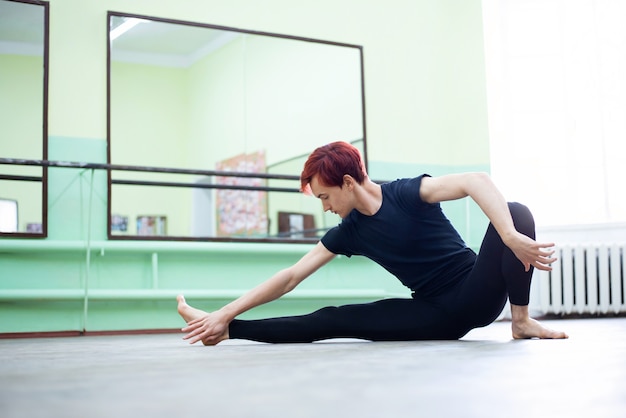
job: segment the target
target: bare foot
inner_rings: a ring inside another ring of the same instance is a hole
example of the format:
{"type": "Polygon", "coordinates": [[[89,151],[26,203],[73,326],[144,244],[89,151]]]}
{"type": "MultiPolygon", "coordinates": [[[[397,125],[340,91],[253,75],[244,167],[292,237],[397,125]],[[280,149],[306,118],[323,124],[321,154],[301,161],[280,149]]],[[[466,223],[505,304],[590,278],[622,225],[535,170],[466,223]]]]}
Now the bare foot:
{"type": "Polygon", "coordinates": [[[563,332],[553,330],[543,326],[537,321],[529,317],[528,305],[516,305],[512,303],[510,304],[512,317],[512,333],[514,339],[528,339],[532,338],[549,339],[563,339],[568,338],[568,335],[563,332]]]}
{"type": "Polygon", "coordinates": [[[513,321],[512,326],[513,339],[528,339],[532,338],[549,339],[565,339],[570,337],[567,334],[561,331],[556,331],[543,326],[537,321],[531,318],[526,318],[522,320],[513,321]]]}
{"type": "Polygon", "coordinates": [[[178,312],[185,321],[187,323],[195,319],[199,318],[208,314],[207,312],[194,308],[187,304],[185,299],[183,295],[177,295],[178,308],[177,308],[178,312]]]}
{"type": "MultiPolygon", "coordinates": [[[[206,312],[188,305],[183,295],[178,295],[177,298],[178,305],[177,310],[179,314],[184,319],[186,323],[205,316],[209,314],[206,312]]],[[[211,345],[215,345],[224,340],[229,339],[228,328],[227,328],[223,335],[222,335],[217,339],[210,342],[207,340],[202,340],[202,343],[206,346],[211,345]]]]}

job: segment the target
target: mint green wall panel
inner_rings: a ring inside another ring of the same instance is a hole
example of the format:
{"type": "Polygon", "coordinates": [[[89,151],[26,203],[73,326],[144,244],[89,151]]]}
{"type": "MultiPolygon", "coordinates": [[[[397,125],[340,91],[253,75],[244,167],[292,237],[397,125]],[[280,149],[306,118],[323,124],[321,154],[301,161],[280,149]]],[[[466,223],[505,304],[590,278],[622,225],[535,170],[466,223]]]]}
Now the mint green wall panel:
{"type": "Polygon", "coordinates": [[[82,330],[82,303],[77,301],[73,302],[61,301],[48,301],[44,299],[39,300],[17,301],[8,301],[4,300],[0,301],[0,333],[46,332],[57,331],[78,331],[82,330]]]}
{"type": "Polygon", "coordinates": [[[76,253],[61,255],[56,252],[43,251],[11,252],[4,253],[0,249],[0,269],[3,273],[1,281],[1,289],[37,289],[43,287],[53,289],[72,289],[81,288],[83,284],[82,278],[85,272],[85,259],[84,254],[76,253]]]}
{"type": "Polygon", "coordinates": [[[86,329],[91,332],[118,330],[124,331],[135,330],[162,330],[164,329],[173,330],[182,328],[185,324],[176,311],[176,299],[166,301],[123,301],[109,300],[105,301],[97,300],[89,302],[89,313],[86,325],[86,329]]]}
{"type": "MultiPolygon", "coordinates": [[[[89,227],[91,230],[91,239],[106,239],[106,205],[107,199],[106,172],[102,170],[92,170],[77,168],[60,168],[50,167],[48,173],[48,233],[49,239],[62,240],[87,239],[89,227]]],[[[79,138],[49,137],[49,159],[55,161],[85,162],[94,163],[106,163],[106,140],[79,138]]]]}

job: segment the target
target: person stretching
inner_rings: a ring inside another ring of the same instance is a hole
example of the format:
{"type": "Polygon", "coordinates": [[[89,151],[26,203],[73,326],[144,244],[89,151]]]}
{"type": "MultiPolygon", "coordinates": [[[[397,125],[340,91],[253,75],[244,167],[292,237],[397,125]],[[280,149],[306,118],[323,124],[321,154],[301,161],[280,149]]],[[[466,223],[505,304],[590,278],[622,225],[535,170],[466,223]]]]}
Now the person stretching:
{"type": "Polygon", "coordinates": [[[343,218],[339,225],[330,229],[312,249],[293,265],[278,272],[267,280],[217,311],[209,313],[188,305],[183,295],[177,296],[178,312],[188,325],[181,330],[190,344],[201,341],[206,345],[214,345],[228,338],[273,343],[302,343],[334,338],[355,338],[376,341],[447,340],[461,338],[472,329],[490,324],[499,316],[508,298],[511,308],[513,338],[568,338],[567,334],[547,328],[528,316],[528,303],[533,269],[551,270],[550,264],[556,261],[552,243],[536,243],[534,220],[528,208],[518,203],[508,203],[486,173],[465,173],[432,177],[426,174],[413,178],[406,178],[379,185],[369,179],[358,149],[346,142],[334,142],[318,148],[308,157],[301,175],[301,190],[320,199],[324,210],[333,212],[343,218]],[[237,316],[257,306],[275,300],[290,291],[338,254],[364,256],[379,264],[413,292],[410,298],[388,298],[369,303],[325,307],[309,314],[253,320],[239,320],[237,316]],[[442,211],[440,202],[468,197],[475,201],[490,221],[478,254],[468,247],[442,211]]]}

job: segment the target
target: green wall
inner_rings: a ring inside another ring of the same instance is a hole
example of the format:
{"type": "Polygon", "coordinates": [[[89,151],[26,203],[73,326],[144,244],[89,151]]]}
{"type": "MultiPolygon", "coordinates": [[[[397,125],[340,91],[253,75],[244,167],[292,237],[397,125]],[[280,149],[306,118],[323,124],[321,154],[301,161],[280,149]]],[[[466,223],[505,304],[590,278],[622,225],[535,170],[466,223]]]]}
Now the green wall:
{"type": "MultiPolygon", "coordinates": [[[[427,172],[436,174],[470,168],[488,170],[489,164],[480,0],[396,0],[389,2],[350,0],[309,0],[294,2],[287,0],[244,1],[188,0],[169,2],[111,0],[95,2],[76,0],[51,0],[50,47],[49,159],[106,162],[106,10],[110,10],[194,21],[357,44],[364,46],[368,152],[372,178],[388,179],[427,172]]],[[[104,330],[177,328],[183,325],[175,311],[174,295],[183,291],[204,309],[215,309],[284,266],[295,261],[309,249],[310,245],[130,242],[106,241],[106,180],[103,173],[57,167],[49,170],[49,238],[42,240],[0,239],[0,333],[77,330],[104,330]]],[[[392,277],[365,259],[339,257],[304,283],[289,297],[248,313],[247,317],[304,312],[328,304],[371,300],[382,297],[408,294],[392,277]]],[[[468,234],[473,245],[475,209],[450,207],[455,222],[468,234]]]]}

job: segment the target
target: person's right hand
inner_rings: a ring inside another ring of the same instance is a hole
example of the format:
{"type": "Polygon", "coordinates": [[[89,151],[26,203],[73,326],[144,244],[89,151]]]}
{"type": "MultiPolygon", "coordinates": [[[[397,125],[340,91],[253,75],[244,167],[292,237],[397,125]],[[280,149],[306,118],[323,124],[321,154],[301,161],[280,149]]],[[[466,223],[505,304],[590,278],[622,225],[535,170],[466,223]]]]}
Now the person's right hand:
{"type": "Polygon", "coordinates": [[[551,263],[555,262],[557,258],[553,256],[554,252],[554,243],[539,243],[525,235],[517,232],[505,242],[505,243],[522,263],[526,272],[532,266],[540,270],[548,271],[552,271],[551,263]]]}

